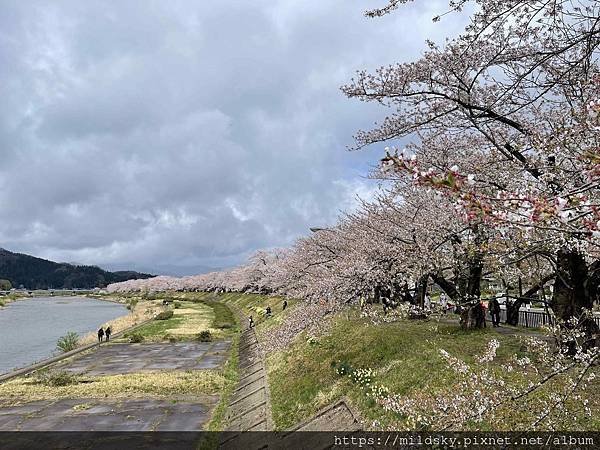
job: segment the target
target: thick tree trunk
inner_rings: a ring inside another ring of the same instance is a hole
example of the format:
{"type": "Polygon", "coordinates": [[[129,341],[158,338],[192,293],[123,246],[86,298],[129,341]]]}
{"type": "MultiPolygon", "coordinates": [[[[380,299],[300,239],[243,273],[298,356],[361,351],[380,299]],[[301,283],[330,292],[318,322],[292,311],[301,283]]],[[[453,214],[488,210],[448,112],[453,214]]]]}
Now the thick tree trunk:
{"type": "Polygon", "coordinates": [[[380,303],[381,297],[381,287],[380,285],[376,285],[374,289],[373,303],[380,303]]]}
{"type": "Polygon", "coordinates": [[[416,305],[417,303],[415,299],[416,296],[413,296],[410,292],[409,287],[407,282],[405,282],[402,287],[401,290],[401,296],[403,301],[408,302],[411,304],[416,305]]]}
{"type": "Polygon", "coordinates": [[[584,284],[587,294],[592,305],[600,301],[600,260],[595,260],[589,267],[588,278],[584,284]]]}
{"type": "Polygon", "coordinates": [[[507,299],[506,306],[506,324],[514,326],[517,326],[519,321],[519,311],[524,301],[518,299],[514,301],[508,301],[507,299]]]}
{"type": "Polygon", "coordinates": [[[416,293],[415,295],[417,303],[421,308],[424,308],[425,298],[429,275],[427,274],[421,277],[420,277],[416,285],[416,293]]]}
{"type": "Polygon", "coordinates": [[[588,278],[588,270],[587,265],[582,255],[574,251],[560,250],[557,255],[557,271],[553,295],[551,302],[552,308],[557,317],[564,321],[568,321],[572,317],[577,316],[581,313],[583,308],[590,308],[593,306],[585,285],[588,278]]]}
{"type": "Polygon", "coordinates": [[[468,273],[466,277],[466,290],[465,294],[464,307],[462,308],[460,322],[462,327],[467,329],[476,328],[482,328],[486,325],[485,312],[480,303],[481,287],[481,283],[483,272],[483,256],[481,252],[477,251],[470,259],[468,263],[468,273]]]}
{"type": "Polygon", "coordinates": [[[459,307],[460,319],[461,326],[464,328],[480,328],[485,326],[485,317],[479,301],[480,297],[480,288],[483,270],[482,256],[477,254],[469,261],[468,273],[459,275],[458,280],[459,286],[455,285],[438,274],[430,274],[433,280],[459,307]]]}
{"type": "MultiPolygon", "coordinates": [[[[597,284],[594,285],[595,272],[591,278],[585,259],[580,253],[570,250],[560,250],[557,255],[557,271],[553,294],[551,301],[551,306],[557,318],[561,320],[566,328],[570,328],[568,321],[573,318],[579,318],[584,309],[592,309],[594,301],[594,296],[597,292],[597,284]]],[[[592,319],[586,319],[581,325],[585,334],[584,348],[595,346],[598,332],[598,327],[592,319]]],[[[574,342],[570,346],[570,350],[574,352],[574,342]]],[[[590,267],[596,270],[596,262],[590,267]]]]}
{"type": "MultiPolygon", "coordinates": [[[[506,323],[510,325],[517,326],[519,321],[519,310],[523,303],[525,299],[519,298],[514,301],[506,304],[506,323]]],[[[538,291],[543,288],[546,283],[551,280],[555,278],[555,274],[552,273],[545,276],[541,279],[533,286],[524,293],[520,297],[528,298],[534,295],[538,291]]]]}

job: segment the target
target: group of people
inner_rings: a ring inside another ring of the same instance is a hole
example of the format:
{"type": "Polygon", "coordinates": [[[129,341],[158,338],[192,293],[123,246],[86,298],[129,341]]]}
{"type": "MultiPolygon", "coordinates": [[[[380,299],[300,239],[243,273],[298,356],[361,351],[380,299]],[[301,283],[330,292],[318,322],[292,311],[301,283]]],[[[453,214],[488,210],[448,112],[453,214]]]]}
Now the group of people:
{"type": "Polygon", "coordinates": [[[103,340],[104,337],[106,341],[109,341],[112,331],[110,326],[109,325],[106,329],[100,328],[97,333],[98,337],[98,341],[100,342],[104,341],[103,340]]]}
{"type": "MultiPolygon", "coordinates": [[[[272,310],[270,306],[266,306],[268,307],[265,310],[265,317],[271,317],[272,313],[272,310]]],[[[248,318],[249,324],[249,328],[253,328],[255,324],[254,320],[252,315],[248,318]]],[[[288,304],[287,300],[284,300],[283,303],[282,307],[282,311],[286,309],[288,305],[288,304]]]]}

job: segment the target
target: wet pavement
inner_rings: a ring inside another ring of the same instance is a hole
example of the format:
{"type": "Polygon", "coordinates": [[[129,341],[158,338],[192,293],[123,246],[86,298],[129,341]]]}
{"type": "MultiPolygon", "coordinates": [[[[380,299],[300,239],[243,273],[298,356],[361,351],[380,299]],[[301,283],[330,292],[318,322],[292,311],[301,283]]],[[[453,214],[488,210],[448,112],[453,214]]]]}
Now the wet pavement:
{"type": "Polygon", "coordinates": [[[205,343],[133,344],[110,344],[104,345],[92,352],[55,366],[56,369],[89,376],[106,375],[172,370],[178,371],[219,368],[227,358],[230,346],[230,341],[218,341],[205,343]]]}
{"type": "Polygon", "coordinates": [[[201,430],[203,425],[210,417],[210,412],[218,400],[218,396],[205,396],[201,403],[197,401],[158,400],[154,399],[118,400],[74,399],[38,401],[8,408],[0,408],[0,431],[192,431],[201,430]]]}

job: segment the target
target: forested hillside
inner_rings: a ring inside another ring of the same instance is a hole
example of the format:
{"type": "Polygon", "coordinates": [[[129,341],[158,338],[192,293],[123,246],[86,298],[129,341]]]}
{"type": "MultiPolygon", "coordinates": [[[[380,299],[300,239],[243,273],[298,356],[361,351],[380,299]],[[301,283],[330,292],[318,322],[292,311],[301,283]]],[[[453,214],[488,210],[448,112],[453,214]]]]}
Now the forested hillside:
{"type": "Polygon", "coordinates": [[[0,279],[5,279],[10,281],[13,287],[23,286],[28,289],[65,288],[65,289],[103,287],[108,284],[132,279],[149,278],[153,275],[129,271],[108,272],[95,266],[74,265],[65,263],[58,263],[27,255],[13,252],[0,248],[0,279]]]}

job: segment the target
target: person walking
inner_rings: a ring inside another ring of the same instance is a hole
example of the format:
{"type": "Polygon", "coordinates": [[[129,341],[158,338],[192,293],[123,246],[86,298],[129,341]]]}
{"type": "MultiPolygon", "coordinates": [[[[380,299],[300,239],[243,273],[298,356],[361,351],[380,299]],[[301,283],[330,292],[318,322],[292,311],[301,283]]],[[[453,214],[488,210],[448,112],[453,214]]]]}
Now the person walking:
{"type": "Polygon", "coordinates": [[[481,319],[483,323],[483,327],[486,328],[487,326],[487,322],[486,318],[487,314],[487,310],[488,310],[486,302],[482,300],[480,300],[479,303],[479,305],[481,313],[481,319]]]}
{"type": "Polygon", "coordinates": [[[448,305],[447,298],[446,294],[442,292],[440,295],[439,302],[440,300],[440,307],[444,315],[445,313],[446,315],[448,305]]]}
{"type": "Polygon", "coordinates": [[[287,300],[284,300],[283,305],[282,311],[283,310],[285,310],[287,308],[288,304],[287,300]]]}
{"type": "Polygon", "coordinates": [[[431,300],[428,294],[425,294],[424,299],[424,309],[428,310],[431,309],[431,300]]]}
{"type": "Polygon", "coordinates": [[[98,330],[97,334],[98,336],[98,341],[101,342],[102,342],[104,334],[104,331],[102,327],[98,330]]]}
{"type": "Polygon", "coordinates": [[[112,333],[111,327],[109,326],[108,326],[105,331],[106,342],[107,341],[109,341],[111,333],[112,333]]]}
{"type": "Polygon", "coordinates": [[[253,328],[254,324],[253,316],[250,316],[248,320],[249,320],[249,328],[253,328]]]}
{"type": "Polygon", "coordinates": [[[497,298],[493,298],[489,303],[489,310],[491,315],[492,321],[494,327],[499,327],[500,319],[500,305],[497,298]]]}

